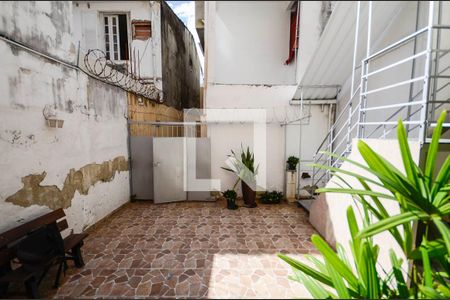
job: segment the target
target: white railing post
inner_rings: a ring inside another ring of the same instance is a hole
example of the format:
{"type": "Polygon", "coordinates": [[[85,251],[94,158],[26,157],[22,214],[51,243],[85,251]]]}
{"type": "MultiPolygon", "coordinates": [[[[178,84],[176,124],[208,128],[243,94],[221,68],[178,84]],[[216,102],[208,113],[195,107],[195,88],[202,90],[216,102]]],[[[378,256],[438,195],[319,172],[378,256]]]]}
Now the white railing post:
{"type": "Polygon", "coordinates": [[[352,113],[352,104],[354,93],[355,93],[354,88],[354,81],[356,65],[357,54],[358,46],[359,31],[360,13],[360,7],[361,3],[359,0],[357,3],[357,15],[355,29],[354,46],[353,61],[352,76],[350,99],[348,118],[347,134],[346,151],[347,155],[350,151],[351,147],[351,143],[352,113]]]}
{"type": "Polygon", "coordinates": [[[364,75],[369,74],[369,61],[371,42],[372,13],[373,3],[372,1],[369,1],[368,6],[368,21],[367,36],[366,57],[361,64],[361,89],[359,109],[359,118],[358,122],[361,124],[358,125],[358,138],[364,138],[364,126],[362,123],[364,123],[366,118],[366,114],[364,110],[362,110],[366,107],[367,101],[367,96],[366,94],[368,86],[368,77],[364,75]]]}
{"type": "Polygon", "coordinates": [[[431,66],[432,53],[433,31],[434,6],[434,1],[430,1],[429,6],[427,32],[427,41],[426,50],[427,52],[425,62],[424,73],[424,77],[423,82],[424,82],[422,98],[423,102],[421,111],[420,116],[420,124],[419,139],[420,143],[424,144],[426,139],[427,121],[427,112],[430,80],[431,66]]]}

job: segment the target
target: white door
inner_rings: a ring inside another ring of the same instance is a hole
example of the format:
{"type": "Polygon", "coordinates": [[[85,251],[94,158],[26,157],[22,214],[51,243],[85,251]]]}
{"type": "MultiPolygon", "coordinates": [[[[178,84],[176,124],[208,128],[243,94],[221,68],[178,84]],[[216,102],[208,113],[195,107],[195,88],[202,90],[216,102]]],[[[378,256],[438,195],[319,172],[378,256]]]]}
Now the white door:
{"type": "Polygon", "coordinates": [[[183,166],[184,162],[183,158],[184,142],[184,137],[153,137],[153,163],[154,203],[165,203],[170,202],[183,201],[187,199],[187,193],[184,189],[183,172],[183,166]]]}

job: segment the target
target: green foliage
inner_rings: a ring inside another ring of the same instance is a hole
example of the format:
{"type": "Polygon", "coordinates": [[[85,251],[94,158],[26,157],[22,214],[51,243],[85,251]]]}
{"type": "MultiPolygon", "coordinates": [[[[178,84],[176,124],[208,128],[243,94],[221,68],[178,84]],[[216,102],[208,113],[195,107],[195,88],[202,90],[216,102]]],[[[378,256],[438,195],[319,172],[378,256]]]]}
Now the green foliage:
{"type": "Polygon", "coordinates": [[[299,158],[294,156],[290,156],[287,161],[288,166],[288,170],[296,170],[296,167],[299,162],[299,158]]]}
{"type": "Polygon", "coordinates": [[[238,177],[238,178],[233,188],[234,190],[240,180],[242,180],[248,183],[250,182],[254,182],[258,171],[258,166],[255,167],[254,154],[250,150],[248,146],[246,150],[244,150],[241,144],[241,153],[239,157],[232,149],[231,151],[231,155],[227,155],[230,159],[232,165],[230,168],[222,167],[224,170],[235,173],[238,177]]]}
{"type": "Polygon", "coordinates": [[[225,198],[226,198],[227,202],[227,208],[231,210],[234,210],[238,208],[238,207],[236,204],[237,192],[236,194],[235,190],[231,190],[229,189],[222,193],[225,198]]]}
{"type": "Polygon", "coordinates": [[[235,200],[237,197],[237,193],[233,190],[225,190],[227,191],[223,192],[223,196],[227,199],[230,199],[235,200]]]}
{"type": "Polygon", "coordinates": [[[260,201],[265,204],[276,204],[281,203],[282,200],[284,196],[282,192],[273,191],[271,192],[266,192],[260,196],[260,201]]]}
{"type": "Polygon", "coordinates": [[[348,211],[347,218],[351,236],[350,244],[352,251],[354,265],[350,267],[342,251],[334,251],[318,236],[313,236],[311,240],[323,256],[323,262],[315,262],[315,269],[280,254],[279,256],[293,267],[298,279],[306,286],[313,296],[353,298],[450,298],[450,232],[448,221],[450,210],[449,180],[450,176],[450,156],[446,159],[439,171],[435,171],[439,140],[446,115],[444,110],[439,118],[429,147],[425,165],[423,169],[416,165],[412,158],[407,139],[406,131],[401,120],[398,123],[398,140],[402,157],[405,175],[373,150],[363,141],[358,141],[358,148],[367,166],[332,153],[326,154],[347,162],[370,173],[375,180],[350,171],[319,165],[314,166],[331,171],[335,177],[341,180],[340,188],[324,188],[316,191],[349,194],[360,203],[364,211],[363,226],[359,228],[351,206],[348,211]],[[390,255],[392,269],[381,274],[377,270],[378,246],[373,244],[372,237],[386,231],[392,235],[403,251],[412,267],[405,278],[401,262],[391,249],[390,255]],[[401,213],[391,216],[383,206],[381,199],[385,201],[397,201],[401,213]],[[342,174],[357,179],[362,188],[354,188],[342,178],[342,174]],[[384,192],[373,192],[369,184],[384,188],[384,192]],[[419,231],[414,239],[413,222],[418,225],[419,231]],[[329,286],[336,294],[321,286],[329,286]]]}

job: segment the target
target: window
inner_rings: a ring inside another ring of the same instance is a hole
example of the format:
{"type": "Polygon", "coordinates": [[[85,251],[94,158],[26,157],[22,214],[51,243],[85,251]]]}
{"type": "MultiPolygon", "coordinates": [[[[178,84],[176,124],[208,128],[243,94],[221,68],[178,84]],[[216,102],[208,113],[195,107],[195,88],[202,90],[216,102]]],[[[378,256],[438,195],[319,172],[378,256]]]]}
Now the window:
{"type": "Polygon", "coordinates": [[[132,21],[133,33],[133,39],[146,40],[151,37],[151,22],[149,21],[134,20],[132,21]]]}
{"type": "Polygon", "coordinates": [[[129,55],[128,54],[128,39],[127,18],[127,14],[104,14],[104,20],[105,52],[107,58],[113,60],[128,60],[129,55]]]}

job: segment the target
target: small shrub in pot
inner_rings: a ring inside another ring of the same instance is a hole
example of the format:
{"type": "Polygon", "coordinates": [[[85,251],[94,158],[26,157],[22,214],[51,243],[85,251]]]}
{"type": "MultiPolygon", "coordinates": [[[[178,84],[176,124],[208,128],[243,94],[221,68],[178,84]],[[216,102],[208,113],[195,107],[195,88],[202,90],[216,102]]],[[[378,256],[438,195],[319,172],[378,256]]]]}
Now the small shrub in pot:
{"type": "Polygon", "coordinates": [[[291,171],[295,171],[297,167],[297,165],[299,162],[299,158],[294,156],[290,156],[287,161],[288,166],[288,170],[291,171]]]}
{"type": "Polygon", "coordinates": [[[238,208],[238,207],[236,204],[237,193],[233,190],[225,190],[227,191],[223,192],[223,196],[226,198],[227,202],[227,208],[231,210],[234,210],[238,208]]]}
{"type": "Polygon", "coordinates": [[[266,192],[260,196],[260,199],[261,203],[266,204],[280,204],[284,196],[282,192],[273,191],[271,192],[266,192]]]}

